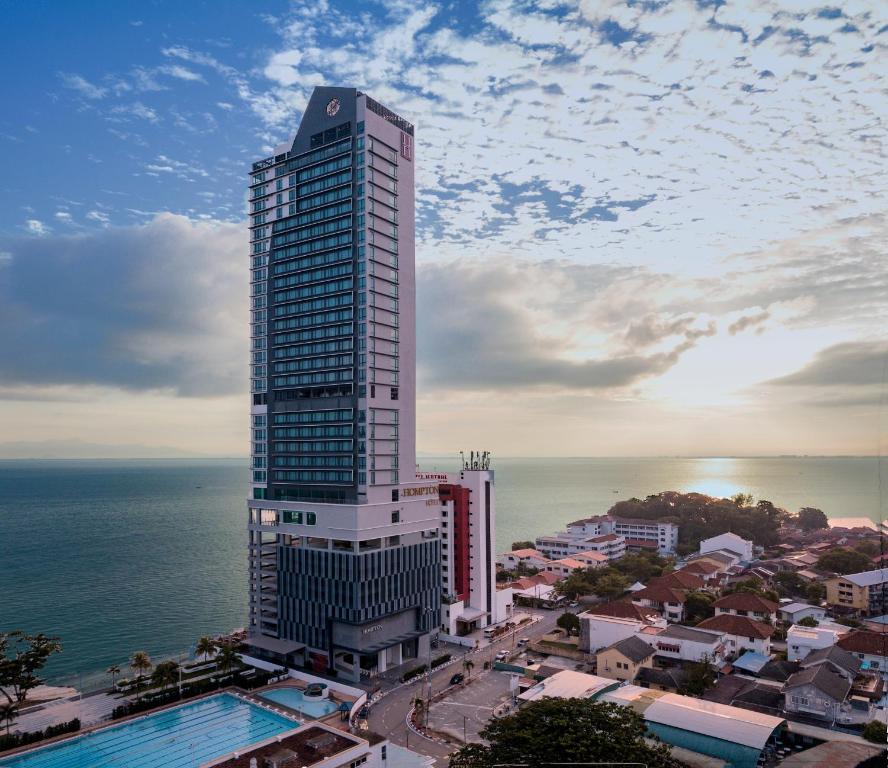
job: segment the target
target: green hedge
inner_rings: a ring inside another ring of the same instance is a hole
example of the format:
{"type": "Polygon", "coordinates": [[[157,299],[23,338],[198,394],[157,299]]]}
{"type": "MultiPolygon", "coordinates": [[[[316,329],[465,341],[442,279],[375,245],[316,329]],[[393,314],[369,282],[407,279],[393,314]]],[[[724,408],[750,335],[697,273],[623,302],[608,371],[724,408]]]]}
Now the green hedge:
{"type": "Polygon", "coordinates": [[[42,730],[17,734],[4,734],[0,735],[0,751],[10,750],[15,748],[32,744],[42,740],[68,733],[79,731],[81,724],[79,719],[76,718],[70,721],[49,727],[42,730]]]}
{"type": "Polygon", "coordinates": [[[444,654],[434,659],[431,663],[431,668],[436,668],[448,662],[451,658],[451,654],[444,654]]]}
{"type": "Polygon", "coordinates": [[[405,673],[401,677],[401,681],[406,682],[424,673],[427,669],[427,665],[423,664],[405,673]]]}

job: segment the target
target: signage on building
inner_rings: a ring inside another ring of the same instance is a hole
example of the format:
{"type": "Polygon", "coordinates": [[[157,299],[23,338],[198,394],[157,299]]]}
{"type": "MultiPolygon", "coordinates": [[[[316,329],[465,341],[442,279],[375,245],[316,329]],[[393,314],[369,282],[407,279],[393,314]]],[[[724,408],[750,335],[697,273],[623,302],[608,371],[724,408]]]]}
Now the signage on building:
{"type": "Polygon", "coordinates": [[[438,494],[438,485],[433,486],[427,486],[411,488],[405,488],[401,490],[400,495],[401,497],[422,496],[434,494],[438,494]]]}
{"type": "Polygon", "coordinates": [[[416,472],[416,476],[418,480],[437,480],[446,481],[449,479],[447,473],[416,472]]]}
{"type": "Polygon", "coordinates": [[[361,635],[365,635],[382,630],[383,628],[382,624],[379,624],[368,627],[361,629],[361,635]]]}
{"type": "Polygon", "coordinates": [[[413,137],[402,131],[401,133],[400,148],[400,154],[407,160],[412,160],[412,138],[413,137]]]}

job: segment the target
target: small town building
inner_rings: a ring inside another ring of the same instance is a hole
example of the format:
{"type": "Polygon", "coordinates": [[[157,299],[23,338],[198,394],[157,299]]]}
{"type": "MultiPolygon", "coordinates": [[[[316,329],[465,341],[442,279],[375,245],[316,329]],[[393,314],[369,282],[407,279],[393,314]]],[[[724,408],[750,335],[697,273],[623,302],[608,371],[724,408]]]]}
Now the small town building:
{"type": "Polygon", "coordinates": [[[700,662],[707,660],[716,668],[722,666],[725,661],[728,650],[725,633],[717,632],[677,625],[670,625],[653,638],[656,654],[659,659],[683,662],[700,662]]]}
{"type": "Polygon", "coordinates": [[[650,584],[643,589],[632,593],[631,598],[633,602],[644,607],[654,609],[670,622],[680,622],[684,620],[686,594],[685,590],[672,587],[650,584]]]}
{"type": "Polygon", "coordinates": [[[678,526],[674,523],[665,521],[615,517],[610,515],[588,517],[567,524],[567,532],[577,537],[596,536],[607,534],[615,534],[623,537],[627,548],[636,551],[655,551],[662,555],[673,555],[678,542],[678,526]]]}
{"type": "Polygon", "coordinates": [[[544,698],[571,698],[594,699],[606,691],[611,690],[619,686],[619,682],[608,678],[583,673],[570,670],[562,670],[538,683],[517,697],[522,702],[529,702],[544,698]]]}
{"type": "Polygon", "coordinates": [[[691,573],[698,576],[704,580],[707,584],[713,582],[718,576],[720,571],[718,566],[710,562],[703,560],[697,560],[689,562],[678,570],[682,572],[691,573]]]}
{"type": "Polygon", "coordinates": [[[861,669],[881,675],[884,679],[888,679],[888,631],[877,632],[866,630],[854,630],[837,640],[837,647],[852,654],[861,661],[861,669]]]}
{"type": "Polygon", "coordinates": [[[598,652],[596,659],[597,664],[596,671],[599,676],[625,682],[634,680],[640,668],[653,666],[654,648],[648,643],[636,636],[632,636],[619,641],[598,652]]]}
{"type": "Polygon", "coordinates": [[[713,604],[715,615],[726,614],[744,616],[760,621],[768,621],[775,622],[777,618],[778,604],[759,595],[745,592],[736,592],[724,596],[716,600],[713,604]]]}
{"type": "Polygon", "coordinates": [[[699,547],[699,553],[702,555],[717,551],[726,551],[734,553],[738,556],[738,562],[750,562],[753,558],[753,542],[731,532],[727,532],[701,541],[699,547]]]}
{"type": "Polygon", "coordinates": [[[861,613],[867,615],[880,616],[888,612],[888,568],[880,568],[874,570],[834,577],[826,580],[825,584],[827,593],[826,600],[827,604],[852,608],[861,613]]]}
{"type": "Polygon", "coordinates": [[[598,615],[593,611],[589,611],[579,614],[580,628],[579,647],[583,652],[592,653],[610,646],[619,641],[639,634],[646,628],[666,629],[666,621],[658,616],[645,615],[639,618],[598,615]]]}
{"type": "Polygon", "coordinates": [[[823,622],[815,627],[809,627],[797,625],[792,625],[787,631],[786,641],[787,651],[787,658],[790,662],[805,659],[810,652],[835,646],[839,639],[844,636],[850,631],[848,627],[830,622],[823,622]]]}
{"type": "Polygon", "coordinates": [[[826,617],[826,609],[822,607],[800,602],[788,602],[779,606],[779,619],[788,625],[796,624],[801,620],[805,618],[812,618],[818,622],[823,621],[826,617]]]}
{"type": "Polygon", "coordinates": [[[520,565],[538,569],[546,565],[550,561],[543,554],[534,549],[525,548],[511,551],[499,555],[497,559],[497,565],[506,570],[513,570],[520,565]]]}
{"type": "Polygon", "coordinates": [[[638,669],[634,683],[639,686],[655,690],[678,693],[683,691],[688,679],[688,673],[681,667],[670,667],[666,668],[644,667],[638,669]]]}
{"type": "Polygon", "coordinates": [[[740,561],[740,556],[736,553],[730,553],[725,550],[718,550],[704,553],[698,553],[688,556],[687,560],[688,564],[692,563],[701,562],[708,563],[718,568],[718,573],[726,573],[730,567],[737,565],[740,561]]]}
{"type": "Polygon", "coordinates": [[[698,623],[697,628],[718,632],[725,634],[728,651],[732,656],[745,651],[753,651],[768,657],[771,652],[771,637],[774,632],[774,627],[746,616],[722,613],[698,623]]]}
{"type": "Polygon", "coordinates": [[[852,687],[851,681],[828,664],[818,664],[799,671],[787,680],[784,691],[784,705],[787,713],[800,714],[830,722],[835,722],[840,709],[852,687]]]}
{"type": "Polygon", "coordinates": [[[703,589],[706,584],[705,580],[699,575],[683,570],[678,570],[648,580],[647,585],[652,586],[660,585],[671,587],[676,589],[693,590],[703,589]]]}

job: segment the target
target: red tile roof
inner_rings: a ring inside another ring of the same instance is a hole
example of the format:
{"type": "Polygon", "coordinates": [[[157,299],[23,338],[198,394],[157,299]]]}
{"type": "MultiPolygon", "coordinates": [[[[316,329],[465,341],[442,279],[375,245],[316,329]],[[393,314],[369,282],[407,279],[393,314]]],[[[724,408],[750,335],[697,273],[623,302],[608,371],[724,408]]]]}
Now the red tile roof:
{"type": "Polygon", "coordinates": [[[704,561],[695,561],[689,563],[682,568],[681,571],[685,571],[693,573],[698,573],[706,575],[710,575],[718,572],[719,568],[712,563],[704,561]]]}
{"type": "Polygon", "coordinates": [[[743,610],[764,613],[775,613],[778,609],[778,604],[754,594],[742,592],[727,595],[720,598],[713,603],[714,607],[730,610],[743,610]]]}
{"type": "Polygon", "coordinates": [[[878,632],[866,630],[858,630],[849,633],[838,640],[836,645],[844,650],[855,653],[883,656],[888,656],[888,632],[878,632]]]}
{"type": "Polygon", "coordinates": [[[586,541],[597,543],[603,543],[618,540],[616,539],[621,538],[616,534],[610,533],[591,538],[586,541]]]}
{"type": "Polygon", "coordinates": [[[697,589],[702,588],[705,584],[704,580],[697,575],[680,571],[676,571],[657,577],[651,578],[648,582],[649,586],[659,585],[683,589],[697,589]]]}
{"type": "Polygon", "coordinates": [[[706,619],[698,624],[697,628],[719,631],[734,635],[746,637],[753,637],[759,639],[767,639],[775,632],[773,627],[762,622],[756,621],[747,617],[728,614],[722,614],[706,619]]]}
{"type": "Polygon", "coordinates": [[[651,549],[657,549],[659,544],[655,541],[643,539],[627,538],[626,537],[625,542],[628,547],[639,547],[651,549]]]}
{"type": "Polygon", "coordinates": [[[684,590],[662,585],[653,584],[633,593],[632,600],[641,600],[645,599],[660,603],[667,602],[684,604],[685,600],[685,592],[684,590]]]}

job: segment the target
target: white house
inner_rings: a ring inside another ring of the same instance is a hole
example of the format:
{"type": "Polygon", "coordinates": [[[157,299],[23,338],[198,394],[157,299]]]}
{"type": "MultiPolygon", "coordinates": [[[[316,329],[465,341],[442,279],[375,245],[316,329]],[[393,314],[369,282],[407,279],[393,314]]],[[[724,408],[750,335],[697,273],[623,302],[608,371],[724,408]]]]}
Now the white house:
{"type": "Polygon", "coordinates": [[[515,550],[498,555],[497,564],[507,570],[512,570],[520,564],[539,569],[550,561],[543,554],[536,550],[527,548],[515,550]]]}
{"type": "Polygon", "coordinates": [[[651,616],[646,618],[627,618],[596,615],[592,610],[579,614],[580,626],[580,635],[579,646],[584,652],[591,653],[610,646],[619,641],[639,634],[647,627],[666,628],[666,621],[660,617],[651,616]]]}
{"type": "Polygon", "coordinates": [[[788,624],[797,624],[802,618],[814,618],[818,623],[826,619],[826,609],[821,607],[799,602],[789,602],[779,606],[779,615],[781,620],[788,624]]]}
{"type": "Polygon", "coordinates": [[[838,640],[850,632],[849,627],[826,621],[815,627],[807,627],[793,624],[787,631],[786,643],[787,644],[787,661],[799,661],[803,659],[812,651],[835,646],[838,640]]]}
{"type": "Polygon", "coordinates": [[[657,656],[675,660],[691,662],[700,662],[707,658],[715,667],[721,666],[725,661],[728,650],[726,634],[722,632],[687,627],[680,625],[671,625],[651,638],[649,634],[639,636],[647,642],[653,642],[657,656]]]}
{"type": "Polygon", "coordinates": [[[721,550],[727,550],[738,554],[741,561],[751,561],[753,558],[753,542],[745,539],[733,533],[727,532],[701,541],[699,547],[699,554],[705,554],[721,550]]]}
{"type": "Polygon", "coordinates": [[[731,655],[738,655],[741,650],[754,651],[765,656],[771,656],[771,637],[774,632],[774,627],[748,617],[729,614],[720,614],[707,619],[698,624],[696,628],[725,633],[727,649],[731,655]]]}

